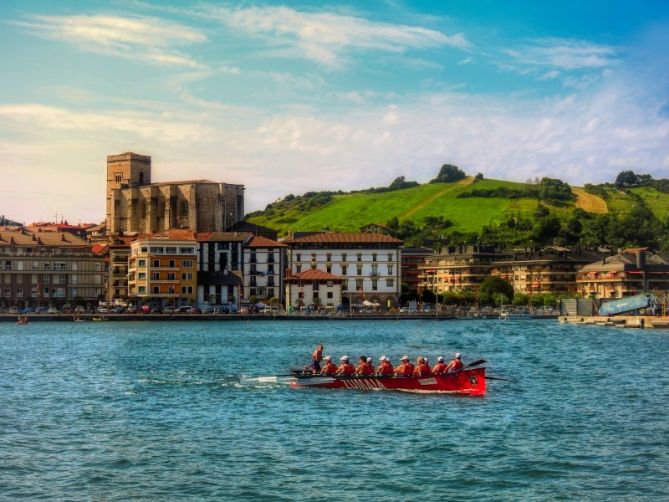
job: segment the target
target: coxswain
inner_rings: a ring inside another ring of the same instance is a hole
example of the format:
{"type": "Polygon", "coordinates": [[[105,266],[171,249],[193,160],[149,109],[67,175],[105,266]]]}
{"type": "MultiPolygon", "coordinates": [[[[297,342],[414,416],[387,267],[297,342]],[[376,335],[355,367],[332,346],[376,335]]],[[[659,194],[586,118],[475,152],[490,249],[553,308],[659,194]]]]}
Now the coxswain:
{"type": "Polygon", "coordinates": [[[393,366],[390,362],[389,358],[385,356],[381,356],[380,360],[379,358],[380,364],[376,371],[376,375],[385,376],[391,375],[395,372],[393,366]]]}
{"type": "Polygon", "coordinates": [[[336,374],[339,375],[349,376],[354,375],[356,370],[354,366],[349,362],[349,357],[345,355],[340,358],[340,364],[336,371],[336,374]]]}
{"type": "Polygon", "coordinates": [[[444,362],[444,357],[440,355],[437,359],[437,363],[435,365],[432,369],[432,373],[436,375],[440,375],[445,373],[446,371],[447,366],[444,362]]]}
{"type": "Polygon", "coordinates": [[[355,373],[360,376],[368,376],[373,374],[373,370],[372,366],[367,362],[367,356],[361,355],[359,359],[359,363],[356,368],[355,373]]]}
{"type": "Polygon", "coordinates": [[[312,364],[313,371],[316,375],[321,372],[321,362],[323,358],[323,345],[319,344],[315,349],[312,355],[312,364]]]}
{"type": "Polygon", "coordinates": [[[418,357],[416,361],[416,367],[413,373],[414,376],[421,378],[427,377],[431,375],[431,370],[424,357],[418,357]]]}
{"type": "Polygon", "coordinates": [[[325,363],[321,371],[321,375],[333,375],[335,374],[337,370],[337,366],[336,365],[332,363],[332,359],[331,356],[325,356],[323,360],[325,361],[325,363]]]}
{"type": "Polygon", "coordinates": [[[454,359],[450,361],[445,370],[448,373],[452,373],[460,370],[463,368],[463,364],[461,360],[461,352],[460,354],[459,352],[454,354],[454,359]]]}
{"type": "Polygon", "coordinates": [[[396,376],[407,377],[412,376],[415,368],[411,363],[409,357],[405,355],[401,360],[401,364],[397,367],[396,367],[394,371],[396,376]]]}

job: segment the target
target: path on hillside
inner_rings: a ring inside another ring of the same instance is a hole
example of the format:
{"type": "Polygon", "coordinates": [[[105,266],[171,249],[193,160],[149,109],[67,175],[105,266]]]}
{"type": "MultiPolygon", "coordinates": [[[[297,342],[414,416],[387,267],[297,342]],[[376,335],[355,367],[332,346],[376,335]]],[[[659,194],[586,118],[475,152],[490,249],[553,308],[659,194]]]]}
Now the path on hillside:
{"type": "Polygon", "coordinates": [[[474,177],[470,176],[457,182],[458,183],[451,184],[436,193],[425,199],[418,204],[404,212],[399,215],[399,219],[404,219],[408,218],[412,216],[425,207],[433,202],[438,199],[446,193],[454,189],[459,186],[467,186],[473,183],[474,177]]]}
{"type": "Polygon", "coordinates": [[[608,212],[608,208],[606,202],[600,197],[585,191],[585,189],[581,188],[572,187],[572,192],[577,198],[575,206],[584,210],[587,212],[594,213],[604,214],[608,212]]]}

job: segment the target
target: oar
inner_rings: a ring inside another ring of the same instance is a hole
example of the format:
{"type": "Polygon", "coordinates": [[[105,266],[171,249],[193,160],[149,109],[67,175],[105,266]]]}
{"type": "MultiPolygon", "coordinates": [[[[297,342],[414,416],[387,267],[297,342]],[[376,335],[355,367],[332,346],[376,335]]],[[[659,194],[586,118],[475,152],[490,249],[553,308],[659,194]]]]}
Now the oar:
{"type": "Polygon", "coordinates": [[[502,381],[513,382],[513,380],[505,378],[492,376],[485,376],[486,380],[498,380],[502,381]]]}
{"type": "Polygon", "coordinates": [[[468,368],[481,365],[482,364],[486,363],[486,360],[482,359],[480,359],[466,365],[464,368],[468,368]]]}

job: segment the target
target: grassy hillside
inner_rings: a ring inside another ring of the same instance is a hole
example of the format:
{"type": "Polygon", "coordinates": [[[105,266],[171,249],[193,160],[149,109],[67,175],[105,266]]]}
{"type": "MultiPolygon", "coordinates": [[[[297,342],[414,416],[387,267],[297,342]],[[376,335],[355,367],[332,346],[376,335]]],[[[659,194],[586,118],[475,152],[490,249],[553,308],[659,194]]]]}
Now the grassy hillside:
{"type": "MultiPolygon", "coordinates": [[[[435,183],[379,193],[360,192],[331,194],[313,207],[300,198],[271,205],[268,210],[250,214],[247,221],[277,229],[284,234],[290,231],[318,231],[326,228],[337,231],[357,231],[361,227],[370,223],[384,224],[396,216],[400,222],[410,220],[421,222],[427,217],[440,216],[454,222],[448,231],[479,232],[483,226],[507,220],[512,215],[531,217],[538,205],[536,198],[480,197],[458,198],[459,194],[476,190],[494,190],[502,188],[515,191],[532,189],[532,185],[500,180],[475,180],[471,177],[454,183],[435,183]]],[[[577,207],[592,213],[602,214],[610,211],[621,216],[635,206],[634,193],[642,198],[662,222],[669,216],[669,195],[648,187],[631,189],[632,196],[613,187],[600,185],[596,187],[573,188],[574,200],[557,205],[545,203],[556,216],[568,218],[577,207]]]]}

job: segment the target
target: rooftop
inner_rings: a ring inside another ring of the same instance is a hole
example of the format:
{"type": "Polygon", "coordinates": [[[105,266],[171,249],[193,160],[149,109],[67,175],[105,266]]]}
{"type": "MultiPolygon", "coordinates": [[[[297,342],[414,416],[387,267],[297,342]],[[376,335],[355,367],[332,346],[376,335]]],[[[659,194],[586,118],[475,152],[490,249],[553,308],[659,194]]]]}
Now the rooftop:
{"type": "Polygon", "coordinates": [[[344,278],[316,269],[310,268],[304,271],[290,275],[285,278],[285,281],[289,282],[302,281],[342,281],[344,278]]]}
{"type": "Polygon", "coordinates": [[[402,244],[403,241],[384,234],[374,233],[348,233],[324,232],[297,238],[285,239],[287,244],[313,243],[334,244],[393,244],[397,245],[402,244]]]}

